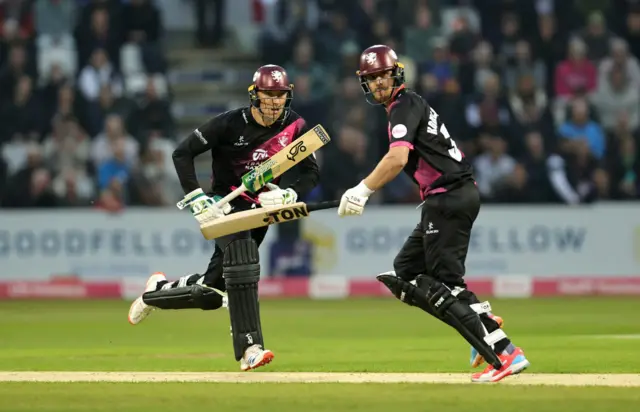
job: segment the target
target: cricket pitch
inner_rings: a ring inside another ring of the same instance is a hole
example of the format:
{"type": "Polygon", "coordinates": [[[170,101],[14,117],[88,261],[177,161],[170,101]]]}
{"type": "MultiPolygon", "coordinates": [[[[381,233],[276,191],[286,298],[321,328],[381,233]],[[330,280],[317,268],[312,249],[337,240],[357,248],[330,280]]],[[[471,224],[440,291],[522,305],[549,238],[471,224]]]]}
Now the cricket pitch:
{"type": "MultiPolygon", "coordinates": [[[[436,384],[470,384],[470,375],[458,373],[326,373],[304,372],[254,372],[244,373],[222,372],[56,372],[6,371],[0,373],[0,382],[169,382],[204,382],[227,383],[413,383],[436,384]]],[[[545,374],[524,372],[523,374],[506,378],[498,384],[524,386],[531,385],[570,386],[640,387],[640,374],[545,374]]]]}

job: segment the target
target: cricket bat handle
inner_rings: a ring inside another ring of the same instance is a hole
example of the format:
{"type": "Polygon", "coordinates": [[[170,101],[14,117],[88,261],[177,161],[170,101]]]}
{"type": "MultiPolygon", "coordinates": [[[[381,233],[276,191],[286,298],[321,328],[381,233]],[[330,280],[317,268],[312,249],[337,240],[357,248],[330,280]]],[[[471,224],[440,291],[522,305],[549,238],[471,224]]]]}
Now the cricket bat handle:
{"type": "Polygon", "coordinates": [[[311,203],[307,204],[307,210],[310,212],[338,207],[341,201],[337,200],[333,200],[331,201],[326,201],[315,203],[311,203]]]}
{"type": "Polygon", "coordinates": [[[236,198],[241,195],[248,190],[247,189],[243,184],[224,197],[218,202],[216,202],[216,206],[220,207],[220,208],[236,198]]]}

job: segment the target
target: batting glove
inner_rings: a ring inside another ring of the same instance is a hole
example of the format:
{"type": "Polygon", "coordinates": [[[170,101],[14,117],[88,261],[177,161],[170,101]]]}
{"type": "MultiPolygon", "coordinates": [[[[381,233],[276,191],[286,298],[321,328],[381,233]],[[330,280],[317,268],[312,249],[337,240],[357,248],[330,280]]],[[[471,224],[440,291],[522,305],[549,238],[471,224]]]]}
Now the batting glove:
{"type": "Polygon", "coordinates": [[[191,192],[184,197],[182,201],[177,204],[178,208],[183,209],[188,207],[193,215],[200,224],[219,218],[231,212],[231,205],[227,203],[221,207],[217,206],[216,202],[220,200],[221,196],[208,197],[200,188],[191,192]]]}
{"type": "Polygon", "coordinates": [[[264,192],[258,195],[258,199],[262,207],[272,207],[279,206],[287,204],[292,204],[296,202],[298,197],[297,193],[292,189],[290,188],[282,190],[279,186],[271,183],[267,183],[266,185],[270,190],[268,192],[264,192]]]}
{"type": "Polygon", "coordinates": [[[348,190],[343,194],[338,210],[338,216],[360,215],[363,213],[364,207],[369,197],[375,192],[370,189],[362,182],[357,186],[348,190]]]}

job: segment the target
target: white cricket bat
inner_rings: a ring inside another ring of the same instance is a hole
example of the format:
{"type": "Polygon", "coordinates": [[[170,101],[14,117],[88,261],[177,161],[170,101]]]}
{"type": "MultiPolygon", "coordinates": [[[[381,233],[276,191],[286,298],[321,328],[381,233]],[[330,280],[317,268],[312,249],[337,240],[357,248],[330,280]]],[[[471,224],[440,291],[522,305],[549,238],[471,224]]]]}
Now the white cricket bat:
{"type": "Polygon", "coordinates": [[[201,232],[207,240],[215,239],[226,235],[269,225],[291,221],[307,217],[313,211],[337,207],[339,206],[340,201],[336,200],[316,203],[310,203],[298,202],[293,204],[267,208],[261,207],[245,211],[233,213],[204,224],[201,228],[201,232]]]}

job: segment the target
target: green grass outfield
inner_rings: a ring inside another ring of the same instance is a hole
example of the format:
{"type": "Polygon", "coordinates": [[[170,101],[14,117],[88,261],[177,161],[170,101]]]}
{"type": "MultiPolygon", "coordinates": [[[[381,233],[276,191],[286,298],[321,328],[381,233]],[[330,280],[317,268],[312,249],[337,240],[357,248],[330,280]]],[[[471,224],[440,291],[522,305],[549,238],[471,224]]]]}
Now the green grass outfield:
{"type": "Polygon", "coordinates": [[[569,298],[528,300],[491,300],[493,310],[505,318],[505,330],[515,343],[523,348],[532,365],[523,375],[496,385],[467,384],[469,347],[453,330],[421,312],[392,299],[335,301],[262,301],[263,325],[266,344],[277,355],[273,363],[257,372],[241,374],[232,354],[227,311],[157,311],[135,328],[127,323],[128,302],[116,301],[76,302],[44,301],[0,302],[0,371],[15,373],[0,375],[0,411],[175,411],[179,409],[194,411],[233,407],[266,411],[341,410],[385,411],[405,406],[419,411],[445,407],[449,410],[469,411],[475,404],[505,411],[640,411],[640,387],[580,387],[527,385],[533,383],[583,384],[596,385],[605,383],[609,385],[640,384],[640,301],[636,298],[569,298]],[[37,380],[68,380],[50,372],[67,371],[92,371],[91,380],[137,381],[126,383],[102,382],[80,383],[5,382],[32,379],[19,371],[50,371],[36,376],[37,380]],[[294,372],[337,372],[380,373],[376,375],[322,375],[325,383],[222,383],[272,379],[278,382],[302,379],[294,372]],[[405,376],[420,382],[461,382],[445,384],[421,383],[327,383],[370,378],[379,382],[403,382],[405,376]],[[170,372],[234,372],[229,374],[178,376],[170,372]],[[142,376],[123,373],[104,377],[100,372],[167,372],[142,376]],[[216,381],[183,383],[143,382],[147,378],[155,380],[216,381]],[[628,374],[624,376],[595,377],[570,375],[572,374],[628,374]],[[435,373],[452,375],[400,375],[396,373],[435,373]]]}

